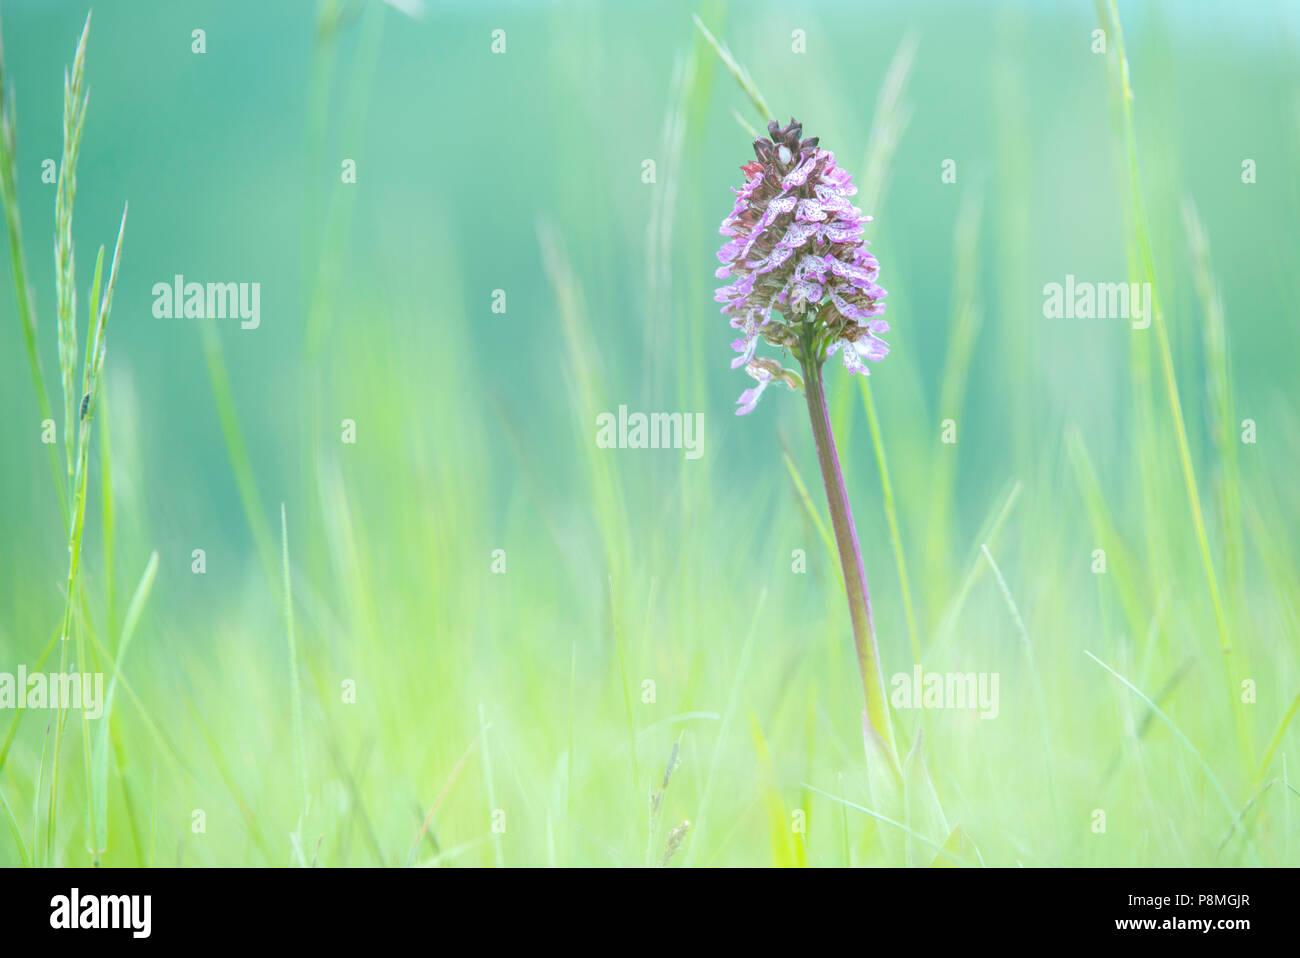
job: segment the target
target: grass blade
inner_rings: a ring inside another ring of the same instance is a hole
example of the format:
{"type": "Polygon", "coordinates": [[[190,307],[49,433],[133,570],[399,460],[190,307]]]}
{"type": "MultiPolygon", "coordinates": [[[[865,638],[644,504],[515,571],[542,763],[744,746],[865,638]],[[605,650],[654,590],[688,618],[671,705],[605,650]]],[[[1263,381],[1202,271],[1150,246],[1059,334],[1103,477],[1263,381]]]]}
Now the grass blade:
{"type": "Polygon", "coordinates": [[[766,124],[774,119],[773,113],[748,72],[735,58],[725,44],[716,39],[696,14],[692,14],[692,19],[697,29],[741,87],[766,124]]]}
{"type": "Polygon", "coordinates": [[[286,509],[282,501],[281,508],[282,561],[284,612],[289,654],[290,686],[295,763],[299,789],[299,830],[305,822],[308,809],[308,795],[305,752],[303,734],[302,701],[299,673],[298,654],[294,619],[286,509]]]}

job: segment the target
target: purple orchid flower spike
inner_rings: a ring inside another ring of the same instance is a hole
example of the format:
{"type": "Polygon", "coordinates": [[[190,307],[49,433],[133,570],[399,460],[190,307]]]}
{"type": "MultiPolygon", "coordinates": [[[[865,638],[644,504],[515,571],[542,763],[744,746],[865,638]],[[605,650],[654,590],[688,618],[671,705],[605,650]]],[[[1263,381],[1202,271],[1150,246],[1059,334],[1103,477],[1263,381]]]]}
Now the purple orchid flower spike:
{"type": "Polygon", "coordinates": [[[823,380],[823,363],[837,352],[849,373],[869,375],[870,364],[884,359],[890,348],[879,336],[890,328],[883,318],[885,290],[877,284],[878,264],[862,235],[868,218],[850,202],[857,191],[848,172],[836,166],[833,153],[818,148],[818,138],[801,139],[802,125],[793,119],[785,126],[769,123],[769,137],[754,140],[756,159],[741,168],[747,178],[719,232],[728,238],[717,254],[722,264],[715,276],[732,281],[717,290],[716,299],[740,336],[733,341],[733,369],[743,366],[756,383],[737,399],[737,416],[751,413],[765,389],[777,380],[805,395],[841,561],[867,706],[866,719],[892,755],[896,753],[862,557],[830,423],[823,380]],[[799,361],[799,371],[785,368],[775,359],[756,355],[760,340],[799,361]]]}
{"type": "Polygon", "coordinates": [[[731,345],[737,354],[731,368],[745,367],[760,385],[743,393],[737,414],[749,413],[771,377],[761,378],[755,369],[759,339],[800,359],[821,363],[838,351],[848,372],[869,374],[869,364],[885,357],[889,346],[878,336],[889,329],[883,318],[885,290],[877,284],[878,262],[867,250],[862,231],[870,219],[849,200],[857,191],[848,172],[836,166],[833,153],[818,148],[818,138],[801,139],[802,125],[793,119],[785,127],[769,124],[769,137],[754,141],[756,159],[741,168],[748,178],[737,194],[732,212],[723,222],[719,232],[728,238],[717,254],[722,264],[715,276],[733,281],[717,290],[716,300],[724,304],[721,311],[742,334],[731,345]]]}

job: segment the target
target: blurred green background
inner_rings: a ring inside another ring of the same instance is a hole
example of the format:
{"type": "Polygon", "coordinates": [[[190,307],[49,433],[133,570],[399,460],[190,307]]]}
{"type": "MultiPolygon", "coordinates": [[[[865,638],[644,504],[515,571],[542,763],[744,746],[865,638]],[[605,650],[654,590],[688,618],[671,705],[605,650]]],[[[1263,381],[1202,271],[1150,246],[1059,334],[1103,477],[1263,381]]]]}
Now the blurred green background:
{"type": "MultiPolygon", "coordinates": [[[[0,864],[637,865],[662,861],[672,827],[692,823],[671,864],[1297,864],[1294,705],[1300,685],[1296,376],[1297,161],[1300,157],[1300,9],[1290,2],[1121,4],[1151,257],[1224,626],[1216,626],[1157,335],[1119,320],[1044,319],[1044,283],[1143,281],[1111,23],[1092,3],[433,3],[416,19],[382,3],[113,2],[95,6],[85,67],[90,96],[75,197],[79,292],[130,201],[93,454],[79,599],[97,668],[111,678],[129,602],[154,550],[158,570],[121,669],[105,764],[96,725],[71,712],[53,792],[54,712],[0,712],[0,791],[12,812],[0,834],[0,864]],[[870,582],[885,673],[926,671],[999,673],[1001,712],[896,710],[902,775],[868,765],[859,725],[862,702],[838,563],[817,530],[827,514],[801,396],[773,389],[747,419],[730,414],[747,376],[729,369],[731,332],[713,300],[716,235],[762,119],[692,22],[694,12],[745,66],[779,118],[797,116],[859,181],[888,299],[891,353],[869,380],[899,522],[891,534],[862,386],[833,364],[829,398],[870,582]],[[151,287],[180,273],[193,282],[260,282],[261,324],[153,317],[151,287]],[[704,413],[704,452],[597,449],[595,415],[629,409],[704,413]],[[298,664],[287,643],[279,503],[285,506],[298,664]],[[681,761],[653,818],[648,807],[676,741],[681,761]]],[[[0,671],[34,670],[61,615],[68,557],[5,257],[0,314],[0,671]]],[[[7,83],[16,103],[19,200],[46,380],[56,390],[52,184],[41,182],[41,160],[61,155],[61,88],[87,5],[7,1],[2,9],[7,83]]]]}

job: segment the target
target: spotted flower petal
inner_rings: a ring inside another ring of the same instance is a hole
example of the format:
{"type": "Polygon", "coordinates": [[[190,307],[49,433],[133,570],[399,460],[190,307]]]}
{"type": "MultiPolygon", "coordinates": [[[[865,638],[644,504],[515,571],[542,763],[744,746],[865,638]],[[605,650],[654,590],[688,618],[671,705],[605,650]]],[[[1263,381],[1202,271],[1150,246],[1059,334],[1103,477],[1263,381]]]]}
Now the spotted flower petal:
{"type": "Polygon", "coordinates": [[[884,359],[889,347],[877,336],[890,328],[882,318],[886,291],[876,283],[879,262],[867,251],[863,232],[871,219],[851,203],[858,190],[848,172],[836,165],[834,153],[819,148],[817,138],[802,138],[802,126],[793,120],[784,127],[770,123],[768,136],[754,141],[755,159],[741,167],[747,179],[735,192],[733,207],[719,229],[727,239],[718,252],[717,279],[731,281],[718,289],[715,297],[739,334],[733,343],[733,368],[743,367],[757,383],[738,398],[737,414],[752,412],[765,388],[778,380],[793,389],[803,388],[799,375],[756,353],[760,339],[776,349],[798,351],[803,343],[818,342],[826,349],[822,361],[837,352],[849,372],[866,375],[869,363],[884,359]]]}

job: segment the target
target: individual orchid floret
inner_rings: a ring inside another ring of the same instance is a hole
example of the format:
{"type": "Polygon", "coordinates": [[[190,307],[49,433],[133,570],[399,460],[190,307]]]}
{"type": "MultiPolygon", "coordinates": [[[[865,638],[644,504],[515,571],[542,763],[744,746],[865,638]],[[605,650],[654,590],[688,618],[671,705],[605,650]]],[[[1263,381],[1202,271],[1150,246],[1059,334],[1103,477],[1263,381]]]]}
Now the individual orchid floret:
{"type": "Polygon", "coordinates": [[[744,391],[737,401],[736,415],[744,415],[753,411],[762,392],[773,382],[779,381],[785,383],[791,390],[802,391],[803,385],[801,377],[793,370],[784,368],[774,360],[767,358],[753,358],[746,363],[746,371],[757,381],[758,385],[744,391]]]}

